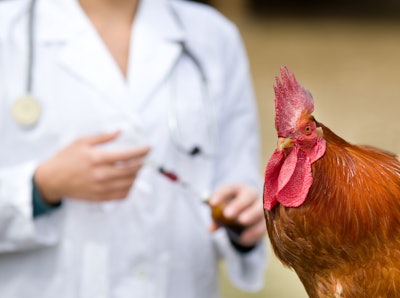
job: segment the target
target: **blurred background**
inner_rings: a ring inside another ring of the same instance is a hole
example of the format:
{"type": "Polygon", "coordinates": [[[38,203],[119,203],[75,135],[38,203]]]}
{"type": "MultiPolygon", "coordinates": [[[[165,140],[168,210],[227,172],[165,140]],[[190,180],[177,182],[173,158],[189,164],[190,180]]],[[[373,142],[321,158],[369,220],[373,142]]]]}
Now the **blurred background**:
{"type": "MultiPolygon", "coordinates": [[[[400,72],[400,0],[287,0],[283,1],[261,0],[211,0],[206,2],[215,7],[237,25],[242,35],[248,51],[259,109],[263,146],[263,163],[264,165],[275,148],[276,136],[274,128],[274,114],[273,91],[274,77],[279,74],[279,66],[286,65],[293,71],[301,84],[312,92],[315,100],[315,118],[352,143],[373,145],[400,154],[400,72]]],[[[232,287],[227,280],[222,266],[223,290],[223,298],[297,298],[308,297],[294,272],[282,266],[272,255],[270,265],[267,271],[265,289],[255,294],[243,293],[232,287]]]]}

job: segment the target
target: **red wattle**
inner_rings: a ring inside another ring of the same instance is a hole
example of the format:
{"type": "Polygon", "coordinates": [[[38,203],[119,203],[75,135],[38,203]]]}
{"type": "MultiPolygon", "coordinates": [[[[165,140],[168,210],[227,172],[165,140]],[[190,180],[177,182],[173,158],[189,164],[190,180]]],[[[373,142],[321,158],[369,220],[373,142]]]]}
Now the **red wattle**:
{"type": "Polygon", "coordinates": [[[266,169],[265,174],[264,195],[263,193],[264,207],[265,209],[270,210],[275,206],[278,201],[277,199],[278,185],[278,180],[282,165],[285,159],[284,156],[284,152],[280,151],[275,150],[275,151],[269,160],[266,169]]]}
{"type": "Polygon", "coordinates": [[[311,186],[313,181],[311,169],[311,164],[310,160],[305,151],[301,150],[291,150],[293,151],[289,154],[294,156],[290,158],[288,157],[282,167],[280,175],[285,175],[289,174],[291,177],[284,177],[287,182],[285,185],[278,185],[283,187],[278,187],[277,199],[280,203],[286,207],[298,207],[303,204],[306,199],[309,189],[311,186]]]}
{"type": "MultiPolygon", "coordinates": [[[[295,146],[286,157],[283,151],[275,151],[271,157],[266,167],[264,189],[264,209],[271,210],[278,202],[287,207],[299,207],[306,199],[309,189],[313,182],[311,167],[311,161],[307,153],[303,150],[295,146]]],[[[324,141],[315,148],[314,160],[321,157],[325,150],[325,143],[324,141]]]]}

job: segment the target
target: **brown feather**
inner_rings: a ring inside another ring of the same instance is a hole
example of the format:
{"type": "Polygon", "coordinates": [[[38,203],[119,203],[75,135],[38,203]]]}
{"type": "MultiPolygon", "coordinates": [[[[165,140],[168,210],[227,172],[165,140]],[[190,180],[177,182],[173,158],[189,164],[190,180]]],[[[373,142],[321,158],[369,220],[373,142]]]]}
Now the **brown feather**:
{"type": "Polygon", "coordinates": [[[327,146],[324,156],[312,165],[313,183],[304,204],[297,208],[287,208],[278,204],[270,211],[265,210],[268,232],[275,253],[284,264],[294,269],[303,283],[310,297],[400,297],[400,162],[393,154],[371,147],[352,145],[336,135],[321,123],[317,125],[322,127],[327,146]]]}

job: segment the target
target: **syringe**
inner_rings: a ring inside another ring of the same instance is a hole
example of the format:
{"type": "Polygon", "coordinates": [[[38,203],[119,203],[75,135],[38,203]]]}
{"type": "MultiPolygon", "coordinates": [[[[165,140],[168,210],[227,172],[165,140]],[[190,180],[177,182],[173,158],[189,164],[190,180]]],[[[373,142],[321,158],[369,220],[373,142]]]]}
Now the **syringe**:
{"type": "Polygon", "coordinates": [[[223,203],[218,205],[211,205],[209,202],[209,197],[202,195],[196,190],[188,183],[184,181],[175,173],[169,170],[167,170],[161,165],[147,159],[145,163],[146,165],[150,166],[170,181],[178,184],[206,204],[211,207],[211,215],[217,224],[226,228],[232,239],[238,239],[245,228],[245,227],[237,222],[237,219],[229,219],[224,216],[223,211],[226,206],[228,202],[223,203]]]}

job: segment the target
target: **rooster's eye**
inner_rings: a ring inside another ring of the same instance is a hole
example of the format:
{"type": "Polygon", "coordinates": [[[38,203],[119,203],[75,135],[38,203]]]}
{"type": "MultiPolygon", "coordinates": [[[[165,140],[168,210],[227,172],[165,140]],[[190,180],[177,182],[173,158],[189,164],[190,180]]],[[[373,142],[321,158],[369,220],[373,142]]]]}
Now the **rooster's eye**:
{"type": "Polygon", "coordinates": [[[311,133],[311,129],[312,131],[311,126],[307,126],[304,128],[304,132],[307,134],[311,133]]]}

